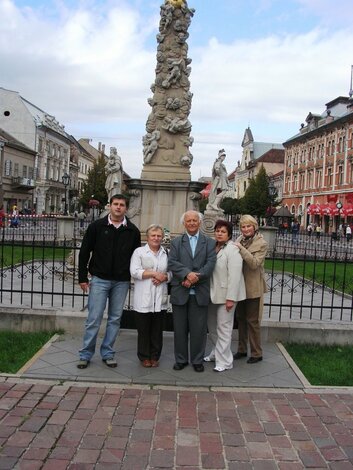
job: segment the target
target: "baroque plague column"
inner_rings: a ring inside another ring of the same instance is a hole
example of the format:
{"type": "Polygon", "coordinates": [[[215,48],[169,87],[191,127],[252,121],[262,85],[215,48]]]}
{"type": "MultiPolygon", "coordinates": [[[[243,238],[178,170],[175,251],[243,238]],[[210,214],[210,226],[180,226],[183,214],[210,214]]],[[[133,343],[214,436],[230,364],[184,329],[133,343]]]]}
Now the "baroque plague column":
{"type": "Polygon", "coordinates": [[[189,35],[188,30],[195,10],[188,7],[187,2],[182,0],[165,0],[160,11],[161,15],[157,37],[157,53],[156,78],[150,89],[154,95],[147,100],[152,109],[146,121],[146,133],[143,138],[143,167],[140,180],[130,180],[128,184],[132,198],[129,214],[144,232],[150,223],[160,223],[174,235],[182,231],[179,221],[181,214],[187,210],[198,208],[199,191],[204,186],[197,182],[191,182],[190,168],[193,158],[189,149],[192,145],[190,114],[192,98],[189,78],[191,71],[187,40],[189,35]]]}

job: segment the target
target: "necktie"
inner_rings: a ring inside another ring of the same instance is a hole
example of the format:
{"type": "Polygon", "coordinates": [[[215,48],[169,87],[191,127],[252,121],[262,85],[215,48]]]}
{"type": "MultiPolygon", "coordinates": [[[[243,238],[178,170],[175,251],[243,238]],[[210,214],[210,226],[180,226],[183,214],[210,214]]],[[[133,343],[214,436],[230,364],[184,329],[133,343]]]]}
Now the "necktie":
{"type": "Polygon", "coordinates": [[[197,242],[197,240],[196,236],[191,236],[190,239],[190,244],[193,257],[194,256],[197,242]]]}

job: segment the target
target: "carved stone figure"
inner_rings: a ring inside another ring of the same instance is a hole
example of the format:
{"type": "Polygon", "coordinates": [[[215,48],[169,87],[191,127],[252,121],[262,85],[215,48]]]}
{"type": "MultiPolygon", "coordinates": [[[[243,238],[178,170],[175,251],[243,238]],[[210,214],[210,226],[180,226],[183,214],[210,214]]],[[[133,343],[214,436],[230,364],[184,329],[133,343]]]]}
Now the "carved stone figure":
{"type": "Polygon", "coordinates": [[[222,211],[220,204],[226,193],[229,188],[229,185],[226,168],[223,162],[226,156],[225,150],[221,149],[218,153],[218,156],[214,163],[212,171],[212,175],[211,190],[209,196],[209,202],[205,210],[209,210],[222,211]]]}
{"type": "Polygon", "coordinates": [[[107,176],[105,184],[105,187],[109,201],[112,196],[116,194],[120,194],[122,192],[123,172],[121,157],[119,156],[115,147],[110,147],[110,155],[105,167],[106,172],[107,176]]]}
{"type": "Polygon", "coordinates": [[[158,178],[170,179],[173,172],[178,172],[178,179],[190,180],[191,175],[189,169],[192,159],[189,148],[193,140],[190,135],[192,125],[188,119],[190,112],[192,95],[190,88],[189,76],[191,71],[191,59],[187,57],[188,49],[186,41],[189,35],[188,30],[195,10],[189,9],[186,0],[164,0],[160,10],[160,16],[159,31],[157,35],[157,58],[155,82],[150,86],[154,97],[148,99],[151,110],[146,123],[146,134],[143,138],[143,153],[144,165],[142,176],[148,178],[156,176],[153,166],[166,167],[165,173],[159,167],[158,178]]]}

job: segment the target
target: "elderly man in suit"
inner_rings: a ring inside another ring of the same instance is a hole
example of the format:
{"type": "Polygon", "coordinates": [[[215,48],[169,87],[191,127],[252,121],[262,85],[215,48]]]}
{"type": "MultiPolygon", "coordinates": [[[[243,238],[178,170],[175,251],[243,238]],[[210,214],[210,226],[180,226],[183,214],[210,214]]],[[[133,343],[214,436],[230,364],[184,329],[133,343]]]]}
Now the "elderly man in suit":
{"type": "Polygon", "coordinates": [[[200,232],[202,216],[199,212],[190,210],[184,213],[181,220],[184,225],[186,232],[172,241],[169,257],[168,270],[173,272],[173,278],[171,282],[171,301],[173,308],[174,342],[175,363],[173,369],[179,371],[189,364],[189,334],[190,336],[190,361],[195,371],[204,372],[203,360],[207,337],[207,314],[210,297],[210,278],[216,262],[215,241],[200,232]]]}

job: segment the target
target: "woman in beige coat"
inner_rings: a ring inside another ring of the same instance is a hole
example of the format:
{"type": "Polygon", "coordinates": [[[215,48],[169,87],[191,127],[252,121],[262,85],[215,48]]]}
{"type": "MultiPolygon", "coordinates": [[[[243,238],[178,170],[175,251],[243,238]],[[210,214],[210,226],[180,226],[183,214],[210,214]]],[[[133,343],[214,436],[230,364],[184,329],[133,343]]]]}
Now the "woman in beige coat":
{"type": "Polygon", "coordinates": [[[238,352],[234,355],[234,359],[237,360],[247,356],[247,343],[250,343],[251,356],[246,363],[252,364],[262,361],[262,351],[261,344],[260,325],[263,303],[263,294],[268,291],[264,278],[264,262],[268,247],[267,243],[262,236],[258,232],[258,222],[250,215],[243,215],[239,222],[241,233],[235,244],[239,249],[243,262],[243,271],[246,289],[246,299],[238,303],[237,308],[236,316],[238,323],[238,329],[239,339],[238,352]]]}
{"type": "Polygon", "coordinates": [[[230,241],[232,236],[232,224],[224,220],[218,220],[215,225],[215,232],[217,259],[216,264],[211,279],[211,285],[210,292],[211,302],[208,308],[208,322],[209,338],[212,345],[212,351],[203,359],[207,362],[215,361],[214,371],[218,372],[222,372],[233,367],[233,355],[231,349],[231,345],[234,317],[234,313],[237,302],[246,298],[246,293],[244,279],[242,272],[243,261],[239,253],[239,249],[230,241]]]}

